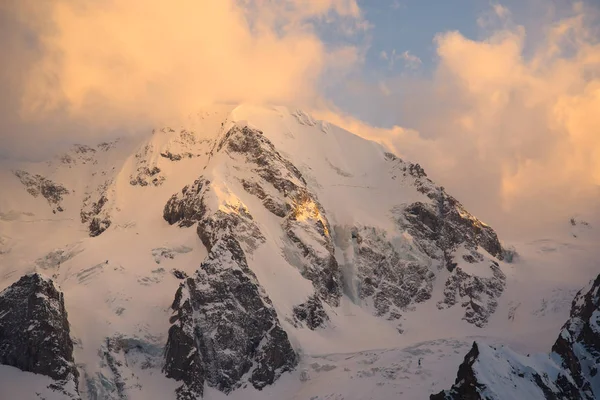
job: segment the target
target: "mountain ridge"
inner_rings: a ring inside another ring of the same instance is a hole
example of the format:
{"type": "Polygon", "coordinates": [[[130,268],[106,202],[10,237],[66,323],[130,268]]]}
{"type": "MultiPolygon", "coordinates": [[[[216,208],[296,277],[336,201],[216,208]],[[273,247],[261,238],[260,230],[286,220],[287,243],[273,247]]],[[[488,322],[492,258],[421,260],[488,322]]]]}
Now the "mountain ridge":
{"type": "MultiPolygon", "coordinates": [[[[486,331],[496,321],[515,268],[505,260],[506,252],[493,229],[468,213],[458,201],[429,179],[420,165],[406,162],[377,145],[297,110],[243,106],[208,109],[175,126],[155,129],[149,137],[136,144],[119,141],[92,146],[79,146],[47,163],[22,165],[6,179],[8,190],[0,194],[2,284],[7,285],[24,273],[36,271],[52,277],[63,289],[75,343],[74,357],[80,372],[79,390],[83,398],[144,398],[148,393],[165,398],[219,397],[215,390],[232,395],[258,389],[264,393],[290,383],[291,376],[303,378],[309,354],[365,351],[383,344],[397,346],[440,337],[441,333],[420,329],[429,315],[466,336],[486,331]]],[[[318,373],[332,371],[331,367],[309,367],[318,373]]]]}

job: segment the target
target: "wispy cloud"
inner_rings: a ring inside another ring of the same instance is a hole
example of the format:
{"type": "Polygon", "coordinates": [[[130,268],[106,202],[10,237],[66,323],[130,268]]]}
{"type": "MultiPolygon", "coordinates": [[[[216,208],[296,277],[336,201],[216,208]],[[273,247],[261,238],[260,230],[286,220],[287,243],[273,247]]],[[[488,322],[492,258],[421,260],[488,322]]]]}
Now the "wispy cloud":
{"type": "Polygon", "coordinates": [[[480,16],[479,16],[477,20],[477,24],[480,28],[487,29],[494,29],[500,27],[506,27],[507,24],[510,23],[512,15],[510,10],[502,4],[498,3],[490,3],[490,8],[480,16]]]}
{"type": "Polygon", "coordinates": [[[404,8],[405,8],[405,4],[400,2],[400,0],[393,0],[390,6],[393,10],[398,10],[404,8]]]}
{"type": "Polygon", "coordinates": [[[415,55],[410,53],[409,51],[405,51],[401,53],[397,53],[395,48],[391,52],[381,51],[379,58],[387,62],[388,67],[390,70],[394,68],[397,61],[402,60],[404,68],[413,69],[417,69],[421,66],[422,62],[420,58],[415,55]]]}

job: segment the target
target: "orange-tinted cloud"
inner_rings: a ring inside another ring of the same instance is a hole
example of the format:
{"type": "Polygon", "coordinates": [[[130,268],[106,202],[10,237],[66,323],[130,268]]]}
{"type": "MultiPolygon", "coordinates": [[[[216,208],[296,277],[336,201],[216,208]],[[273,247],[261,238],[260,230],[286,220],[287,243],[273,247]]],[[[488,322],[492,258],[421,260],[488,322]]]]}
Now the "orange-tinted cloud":
{"type": "MultiPolygon", "coordinates": [[[[347,118],[338,118],[337,122],[360,134],[373,138],[388,145],[397,152],[421,163],[433,177],[467,202],[470,209],[497,225],[501,225],[508,221],[517,229],[541,223],[549,216],[566,219],[571,214],[590,211],[600,205],[600,38],[593,29],[599,10],[576,4],[569,15],[546,27],[546,40],[525,51],[527,28],[511,24],[509,10],[497,5],[494,12],[504,21],[503,27],[482,40],[470,40],[458,32],[441,33],[435,39],[440,63],[432,80],[415,84],[419,90],[412,90],[409,102],[419,108],[411,120],[412,126],[420,132],[400,128],[378,129],[347,118]]],[[[390,108],[390,93],[405,91],[407,85],[386,81],[387,94],[381,102],[390,108]]],[[[398,109],[404,105],[396,103],[398,109]]]]}
{"type": "MultiPolygon", "coordinates": [[[[193,112],[202,104],[221,102],[269,102],[281,104],[306,104],[319,95],[315,85],[324,72],[346,68],[357,60],[357,51],[354,47],[327,48],[314,32],[311,21],[326,18],[359,27],[362,20],[360,9],[354,0],[330,0],[273,2],[260,0],[242,2],[234,0],[181,0],[173,4],[160,0],[115,0],[97,1],[51,0],[42,4],[33,0],[8,0],[0,11],[19,23],[22,31],[34,39],[28,50],[31,60],[17,67],[23,74],[19,111],[23,120],[44,120],[55,114],[106,128],[193,112]]],[[[14,38],[24,48],[28,46],[23,36],[14,38]]]]}

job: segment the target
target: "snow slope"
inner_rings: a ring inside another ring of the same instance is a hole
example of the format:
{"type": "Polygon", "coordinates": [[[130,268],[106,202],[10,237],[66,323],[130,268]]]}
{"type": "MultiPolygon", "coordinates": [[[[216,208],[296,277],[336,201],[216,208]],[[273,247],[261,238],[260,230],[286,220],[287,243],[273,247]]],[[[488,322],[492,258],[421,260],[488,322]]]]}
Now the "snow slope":
{"type": "MultiPolygon", "coordinates": [[[[194,229],[167,224],[162,213],[169,199],[201,176],[211,180],[211,196],[205,197],[210,210],[248,209],[265,242],[252,250],[244,248],[250,269],[272,302],[279,320],[299,358],[299,366],[260,392],[250,386],[236,389],[227,398],[351,399],[422,398],[449,386],[474,336],[491,343],[503,341],[526,353],[549,347],[567,316],[574,293],[597,273],[598,231],[593,225],[573,225],[568,221],[548,238],[512,244],[518,255],[509,264],[482,248],[459,247],[453,255],[457,268],[469,276],[491,281],[495,277],[490,261],[495,261],[506,278],[499,295],[481,298],[482,304],[492,310],[479,327],[465,319],[464,295],[446,306],[448,279],[457,274],[443,267],[443,257],[433,258],[400,211],[413,203],[434,204],[428,194],[440,190],[420,173],[415,165],[391,158],[383,147],[296,109],[247,106],[212,106],[183,121],[156,129],[146,138],[75,147],[47,162],[4,166],[0,171],[0,290],[34,271],[52,278],[64,293],[80,376],[79,392],[83,399],[174,399],[178,383],[162,372],[174,296],[184,276],[192,276],[209,253],[194,229]],[[323,301],[328,320],[316,330],[294,320],[294,308],[316,292],[316,285],[304,276],[299,256],[282,227],[282,219],[265,208],[263,200],[245,189],[242,180],[260,183],[268,197],[284,203],[289,200],[274,187],[257,182],[256,171],[241,154],[216,149],[231,127],[258,129],[282,157],[295,166],[305,181],[297,184],[309,191],[319,205],[296,209],[295,235],[319,256],[328,257],[327,245],[309,226],[323,209],[343,286],[338,305],[323,301]],[[425,267],[415,273],[421,285],[431,284],[429,299],[411,298],[407,306],[386,305],[384,316],[376,296],[360,296],[369,271],[370,259],[359,259],[359,250],[368,244],[381,257],[425,267]],[[474,262],[463,261],[473,250],[483,258],[474,262]]],[[[18,386],[21,398],[35,398],[46,378],[1,366],[0,398],[4,398],[18,386]],[[14,379],[32,384],[14,385],[14,379]]],[[[204,398],[224,398],[224,394],[207,385],[204,398]]]]}

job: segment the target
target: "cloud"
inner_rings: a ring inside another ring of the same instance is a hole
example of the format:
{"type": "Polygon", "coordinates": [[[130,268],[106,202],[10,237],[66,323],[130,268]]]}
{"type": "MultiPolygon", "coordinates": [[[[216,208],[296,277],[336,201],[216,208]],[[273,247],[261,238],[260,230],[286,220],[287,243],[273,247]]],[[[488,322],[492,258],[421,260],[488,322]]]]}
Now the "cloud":
{"type": "Polygon", "coordinates": [[[394,10],[398,10],[406,7],[405,4],[402,3],[398,0],[393,0],[390,7],[394,10]]]}
{"type": "Polygon", "coordinates": [[[413,69],[417,69],[421,66],[422,62],[420,58],[412,54],[408,51],[406,51],[399,55],[400,59],[404,60],[404,64],[405,68],[413,69]]]}
{"type": "Polygon", "coordinates": [[[21,147],[33,137],[44,140],[43,131],[51,142],[111,129],[132,129],[178,114],[187,114],[203,104],[218,102],[271,102],[281,104],[308,104],[319,96],[318,83],[323,74],[348,69],[359,59],[357,50],[351,46],[325,45],[315,32],[314,26],[322,21],[348,30],[359,29],[365,22],[355,0],[329,0],[272,2],[264,0],[182,0],[175,5],[159,0],[94,1],[52,0],[41,3],[34,0],[7,0],[0,7],[3,34],[2,41],[5,58],[0,86],[14,95],[9,105],[4,98],[0,115],[11,118],[10,125],[2,121],[0,141],[3,149],[21,147]]]}
{"type": "Polygon", "coordinates": [[[498,3],[492,5],[493,10],[496,15],[500,18],[505,18],[509,16],[510,15],[510,11],[505,7],[502,5],[498,3]]]}
{"type": "Polygon", "coordinates": [[[389,70],[392,70],[398,60],[403,60],[404,68],[411,69],[418,69],[422,63],[421,59],[408,51],[403,52],[398,54],[394,48],[391,52],[381,51],[379,57],[382,61],[387,61],[389,70]]]}
{"type": "Polygon", "coordinates": [[[482,14],[477,20],[477,24],[480,28],[487,29],[493,29],[499,27],[506,27],[510,22],[512,15],[510,10],[505,6],[499,3],[490,3],[490,9],[482,14]]]}
{"type": "Polygon", "coordinates": [[[392,93],[389,87],[382,81],[380,82],[379,83],[379,88],[382,94],[386,95],[384,96],[388,96],[392,93]]]}
{"type": "MultiPolygon", "coordinates": [[[[554,218],[565,222],[572,213],[600,213],[600,37],[597,33],[599,9],[578,3],[565,15],[545,27],[545,40],[537,43],[527,43],[527,28],[510,23],[480,40],[470,39],[458,32],[447,32],[437,35],[435,41],[439,62],[432,79],[408,82],[400,76],[383,82],[388,91],[377,98],[378,89],[367,93],[366,101],[369,107],[402,116],[396,123],[414,129],[369,127],[348,117],[336,119],[340,124],[387,145],[401,155],[421,163],[432,178],[444,185],[477,214],[504,232],[518,233],[527,229],[538,229],[554,218]]],[[[508,10],[496,11],[504,16],[511,15],[508,10]]]]}

